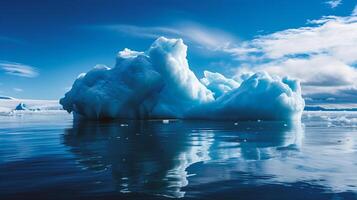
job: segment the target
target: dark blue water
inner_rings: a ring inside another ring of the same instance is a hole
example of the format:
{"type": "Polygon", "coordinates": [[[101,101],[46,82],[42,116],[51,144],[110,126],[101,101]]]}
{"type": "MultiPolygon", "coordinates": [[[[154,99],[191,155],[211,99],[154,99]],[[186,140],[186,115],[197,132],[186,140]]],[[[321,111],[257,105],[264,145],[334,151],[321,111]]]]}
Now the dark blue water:
{"type": "Polygon", "coordinates": [[[0,199],[162,199],[172,198],[195,199],[330,199],[334,200],[347,199],[357,199],[357,114],[350,112],[306,112],[301,123],[267,122],[263,121],[247,122],[181,121],[134,121],[90,122],[73,122],[71,116],[66,114],[48,114],[5,116],[0,117],[0,199]]]}

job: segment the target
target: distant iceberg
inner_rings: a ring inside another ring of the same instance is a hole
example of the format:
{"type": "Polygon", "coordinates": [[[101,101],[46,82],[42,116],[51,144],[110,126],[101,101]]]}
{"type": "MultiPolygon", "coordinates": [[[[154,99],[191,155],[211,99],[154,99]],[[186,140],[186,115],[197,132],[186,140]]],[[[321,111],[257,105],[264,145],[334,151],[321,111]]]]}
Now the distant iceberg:
{"type": "Polygon", "coordinates": [[[160,36],[146,52],[139,52],[126,49],[118,53],[115,67],[109,68],[99,64],[87,73],[79,75],[72,87],[59,102],[64,109],[81,117],[92,119],[120,118],[130,119],[175,118],[185,119],[240,120],[300,120],[305,103],[301,95],[301,89],[299,81],[287,78],[281,78],[277,76],[271,76],[265,72],[259,72],[244,78],[241,82],[224,77],[222,74],[205,71],[204,76],[200,81],[190,69],[186,57],[187,47],[181,39],[168,39],[160,36]]]}
{"type": "Polygon", "coordinates": [[[22,102],[18,104],[14,110],[28,110],[27,106],[25,106],[27,105],[22,102]]]}
{"type": "Polygon", "coordinates": [[[0,117],[3,116],[10,116],[28,114],[37,114],[44,115],[58,113],[65,113],[62,108],[62,107],[58,102],[58,100],[46,100],[24,99],[16,99],[11,97],[7,98],[1,98],[0,96],[0,117]]]}

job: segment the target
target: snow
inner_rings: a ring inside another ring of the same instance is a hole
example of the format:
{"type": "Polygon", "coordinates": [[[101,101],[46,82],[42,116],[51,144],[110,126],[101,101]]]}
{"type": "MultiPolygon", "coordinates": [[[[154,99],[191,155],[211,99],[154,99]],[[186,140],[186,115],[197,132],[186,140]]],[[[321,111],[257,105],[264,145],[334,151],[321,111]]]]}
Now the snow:
{"type": "Polygon", "coordinates": [[[282,78],[275,76],[271,76],[265,72],[259,72],[245,78],[240,82],[226,77],[221,74],[205,71],[204,76],[200,81],[191,70],[186,59],[187,47],[181,39],[168,39],[160,36],[147,51],[141,52],[125,49],[118,53],[116,65],[112,68],[101,65],[96,66],[86,74],[82,74],[77,78],[72,87],[60,101],[64,109],[81,117],[93,119],[115,118],[136,119],[150,119],[154,118],[167,119],[175,118],[206,119],[258,120],[300,120],[305,103],[301,96],[301,90],[299,81],[287,78],[282,78]]]}
{"type": "Polygon", "coordinates": [[[301,95],[301,89],[298,81],[286,78],[282,79],[276,76],[271,76],[265,72],[258,72],[242,82],[242,84],[237,88],[226,93],[211,103],[198,107],[190,113],[194,117],[198,118],[219,119],[257,120],[300,120],[304,105],[304,101],[301,95]]]}
{"type": "Polygon", "coordinates": [[[201,82],[209,89],[214,93],[215,98],[216,98],[234,89],[239,87],[239,83],[232,79],[229,79],[223,76],[222,74],[210,72],[211,71],[204,71],[204,78],[201,79],[201,82]]]}

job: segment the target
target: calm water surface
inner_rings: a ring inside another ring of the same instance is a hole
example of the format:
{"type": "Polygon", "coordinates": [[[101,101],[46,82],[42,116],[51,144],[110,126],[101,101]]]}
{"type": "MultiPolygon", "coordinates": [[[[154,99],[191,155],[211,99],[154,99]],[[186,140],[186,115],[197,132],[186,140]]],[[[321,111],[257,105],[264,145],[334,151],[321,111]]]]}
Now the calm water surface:
{"type": "Polygon", "coordinates": [[[301,123],[269,122],[262,121],[250,122],[177,121],[166,123],[158,121],[73,122],[72,117],[66,114],[47,114],[0,116],[0,199],[167,199],[173,198],[194,199],[329,199],[333,200],[348,199],[357,199],[357,112],[306,112],[301,123]]]}

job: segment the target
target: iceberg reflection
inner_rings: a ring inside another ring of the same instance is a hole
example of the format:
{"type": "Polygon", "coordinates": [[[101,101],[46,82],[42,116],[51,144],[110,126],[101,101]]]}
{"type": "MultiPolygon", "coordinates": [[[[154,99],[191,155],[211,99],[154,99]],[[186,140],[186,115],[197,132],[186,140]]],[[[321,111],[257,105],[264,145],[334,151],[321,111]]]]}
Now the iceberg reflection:
{"type": "MultiPolygon", "coordinates": [[[[157,195],[179,198],[185,195],[184,187],[188,185],[190,179],[195,177],[188,168],[196,163],[224,162],[228,159],[256,160],[267,159],[277,156],[289,156],[281,149],[287,149],[295,151],[299,150],[303,136],[301,124],[286,124],[282,122],[241,122],[237,123],[229,122],[195,121],[171,121],[167,124],[160,121],[115,121],[107,122],[85,121],[75,121],[72,128],[67,130],[64,136],[64,142],[77,157],[77,161],[85,168],[98,171],[110,169],[118,192],[140,192],[157,195]]],[[[201,172],[202,174],[210,173],[202,182],[215,181],[219,179],[213,172],[201,172]]]]}

